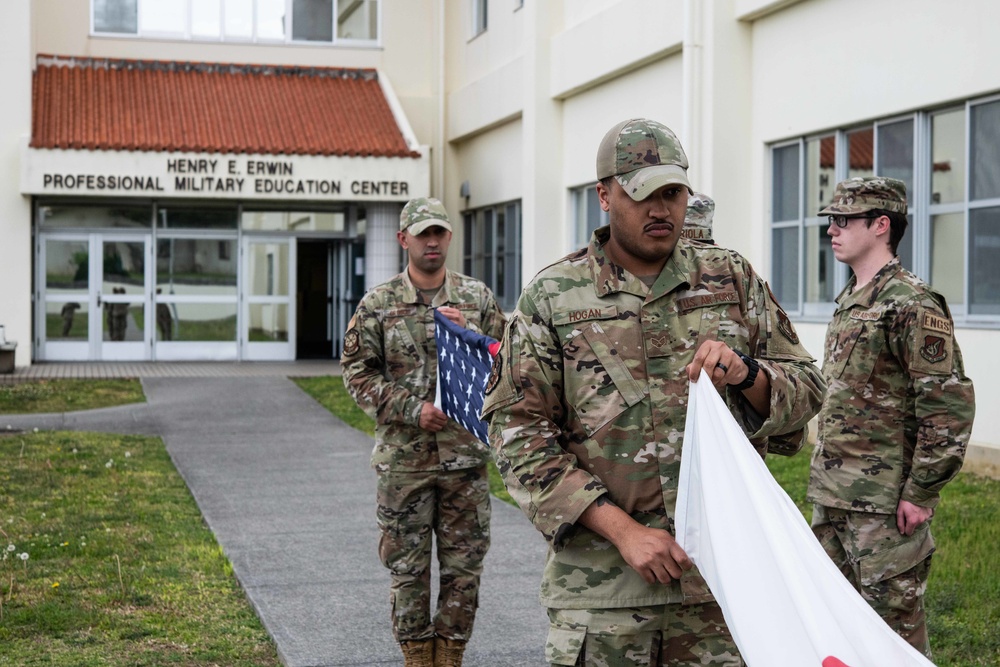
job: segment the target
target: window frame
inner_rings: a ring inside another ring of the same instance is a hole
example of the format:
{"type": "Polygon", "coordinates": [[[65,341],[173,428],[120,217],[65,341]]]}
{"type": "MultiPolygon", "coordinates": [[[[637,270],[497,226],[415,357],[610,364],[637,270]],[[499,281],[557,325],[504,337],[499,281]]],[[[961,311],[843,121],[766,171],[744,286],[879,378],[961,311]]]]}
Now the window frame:
{"type": "Polygon", "coordinates": [[[469,40],[471,41],[488,30],[489,0],[470,0],[470,28],[471,32],[469,40]]]}
{"type": "MultiPolygon", "coordinates": [[[[592,190],[596,195],[597,180],[585,185],[581,185],[569,188],[570,232],[568,239],[569,245],[566,250],[570,252],[589,245],[592,233],[586,231],[589,226],[589,220],[584,219],[588,211],[586,199],[592,190]]],[[[609,213],[602,210],[599,216],[599,223],[595,229],[608,224],[609,220],[609,213]]]]}
{"type": "MultiPolygon", "coordinates": [[[[258,33],[258,3],[262,0],[251,0],[252,33],[250,37],[230,36],[225,35],[225,0],[219,1],[220,23],[220,35],[216,37],[193,34],[191,5],[200,0],[183,0],[183,8],[185,29],[179,32],[157,31],[142,31],[143,3],[149,0],[133,0],[136,4],[136,32],[98,32],[95,27],[95,0],[90,0],[90,37],[104,38],[170,40],[209,43],[223,43],[288,46],[371,48],[382,48],[382,23],[385,0],[376,0],[375,37],[371,39],[341,38],[337,36],[337,21],[339,4],[353,0],[330,0],[332,7],[332,39],[329,41],[294,39],[293,8],[295,0],[283,0],[285,7],[285,15],[288,19],[288,26],[283,39],[260,37],[258,33]]],[[[361,0],[362,6],[369,5],[372,0],[361,0]]]]}
{"type": "MultiPolygon", "coordinates": [[[[835,183],[847,179],[850,168],[848,134],[870,127],[873,131],[872,167],[875,174],[881,170],[880,129],[899,122],[912,121],[913,145],[912,189],[907,193],[910,222],[903,241],[912,243],[912,265],[909,269],[933,286],[930,279],[932,266],[932,221],[937,215],[956,214],[962,215],[962,299],[948,304],[958,326],[1000,329],[1000,314],[974,313],[974,304],[970,303],[972,272],[972,212],[981,209],[1000,208],[1000,196],[971,200],[973,172],[972,122],[974,108],[1000,102],[999,93],[907,113],[888,116],[768,144],[766,180],[768,206],[766,221],[767,244],[770,259],[769,276],[775,276],[775,230],[798,229],[797,303],[782,302],[783,308],[791,315],[808,322],[827,322],[835,307],[835,302],[811,302],[807,301],[806,231],[817,223],[813,217],[806,218],[807,142],[833,134],[836,138],[835,183]],[[935,116],[961,111],[963,119],[964,178],[960,186],[962,200],[936,204],[931,201],[933,149],[932,123],[935,116]],[[798,219],[774,221],[775,201],[775,152],[790,146],[798,146],[798,219]]],[[[848,266],[838,261],[834,277],[833,295],[839,295],[851,276],[848,266]]],[[[788,290],[779,284],[776,289],[782,294],[788,290]]]]}
{"type": "Polygon", "coordinates": [[[509,312],[514,309],[522,288],[521,271],[522,267],[521,248],[523,240],[523,213],[521,199],[516,199],[468,210],[462,211],[462,273],[482,281],[492,290],[502,310],[509,312]],[[498,229],[502,215],[504,223],[503,250],[499,250],[499,237],[498,229]],[[499,276],[502,271],[504,284],[498,286],[499,276]],[[510,220],[512,211],[517,220],[510,220]]]}

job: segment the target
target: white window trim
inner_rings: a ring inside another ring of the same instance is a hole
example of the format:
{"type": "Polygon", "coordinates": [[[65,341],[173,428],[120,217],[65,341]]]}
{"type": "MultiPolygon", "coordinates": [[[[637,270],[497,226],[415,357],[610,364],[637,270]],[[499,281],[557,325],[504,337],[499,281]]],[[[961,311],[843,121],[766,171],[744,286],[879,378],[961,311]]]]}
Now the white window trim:
{"type": "Polygon", "coordinates": [[[171,32],[141,31],[143,0],[137,0],[137,29],[135,33],[112,32],[100,32],[95,29],[94,19],[95,15],[94,0],[90,0],[90,37],[106,39],[139,39],[173,41],[185,41],[201,43],[226,43],[280,46],[335,47],[365,49],[382,49],[382,32],[383,6],[386,0],[378,0],[376,7],[376,37],[370,40],[341,38],[337,38],[337,24],[338,4],[343,0],[333,0],[333,14],[332,41],[326,41],[293,39],[294,27],[292,23],[292,10],[294,0],[285,0],[286,12],[289,22],[287,33],[283,39],[265,38],[258,36],[257,5],[258,0],[252,0],[252,33],[251,37],[229,36],[225,35],[225,3],[220,1],[220,35],[216,37],[192,34],[190,4],[199,0],[184,0],[183,9],[185,16],[185,29],[180,32],[171,32]]]}
{"type": "Polygon", "coordinates": [[[469,41],[471,41],[488,30],[489,3],[488,0],[470,0],[470,5],[471,31],[469,41]]]}
{"type": "MultiPolygon", "coordinates": [[[[873,169],[878,166],[879,127],[913,119],[914,167],[912,192],[908,194],[908,212],[912,221],[906,235],[913,243],[913,271],[927,280],[931,269],[930,224],[933,216],[950,213],[963,213],[963,297],[961,303],[949,304],[957,326],[969,328],[1000,328],[1000,315],[971,314],[970,291],[971,269],[970,243],[971,225],[970,211],[1000,206],[1000,196],[972,201],[970,197],[972,175],[971,152],[973,107],[1000,101],[1000,93],[968,100],[960,104],[953,104],[875,119],[867,123],[844,126],[831,130],[836,138],[836,183],[847,177],[849,167],[846,161],[847,135],[859,129],[870,127],[874,130],[873,151],[873,169]],[[963,201],[935,204],[930,202],[932,146],[931,123],[934,116],[960,110],[964,112],[965,153],[963,201]]],[[[767,243],[770,248],[771,274],[774,270],[773,230],[784,228],[799,228],[798,269],[798,304],[782,304],[791,315],[796,315],[805,321],[826,322],[836,304],[805,301],[805,231],[816,219],[805,217],[805,200],[806,142],[831,135],[830,130],[768,145],[766,181],[768,206],[766,220],[767,243]],[[799,146],[799,220],[773,221],[774,193],[773,155],[775,151],[790,146],[799,146]]],[[[838,262],[834,293],[842,290],[850,275],[848,267],[838,262]]]]}

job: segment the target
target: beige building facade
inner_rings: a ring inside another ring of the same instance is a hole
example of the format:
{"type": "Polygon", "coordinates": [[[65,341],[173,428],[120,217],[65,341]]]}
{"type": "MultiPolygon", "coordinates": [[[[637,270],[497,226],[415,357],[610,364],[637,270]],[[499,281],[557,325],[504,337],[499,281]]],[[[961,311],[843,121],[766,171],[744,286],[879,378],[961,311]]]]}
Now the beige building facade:
{"type": "MultiPolygon", "coordinates": [[[[522,285],[542,267],[582,244],[603,220],[593,192],[595,148],[606,129],[625,117],[648,116],[676,130],[690,155],[692,184],[716,200],[715,240],[746,255],[769,282],[795,323],[807,348],[819,357],[834,298],[849,277],[832,256],[822,219],[816,215],[840,178],[877,172],[907,181],[912,223],[900,251],[904,264],[947,295],[979,407],[969,459],[978,465],[1000,465],[1000,416],[985,408],[1000,399],[999,363],[993,353],[1000,324],[1000,163],[1000,71],[1000,43],[990,34],[991,0],[942,3],[931,0],[392,0],[329,0],[330,26],[308,31],[297,0],[92,0],[70,3],[48,0],[15,0],[6,12],[3,79],[14,103],[4,107],[0,192],[0,260],[5,288],[0,294],[0,323],[18,344],[18,365],[46,358],[39,336],[39,236],[39,205],[61,200],[30,180],[47,163],[32,148],[32,77],[41,56],[364,69],[376,70],[399,129],[417,155],[410,193],[440,196],[458,223],[449,262],[489,282],[506,308],[512,308],[522,285]],[[136,7],[135,28],[112,11],[136,7]],[[102,32],[108,21],[129,34],[102,32]],[[182,16],[157,14],[172,4],[182,16]],[[250,23],[233,23],[249,10],[250,23]]],[[[348,196],[298,200],[238,193],[224,199],[242,215],[285,209],[345,215],[345,237],[365,247],[364,261],[349,256],[369,286],[399,269],[389,221],[403,198],[348,196]],[[380,211],[379,223],[356,226],[360,207],[380,211]]],[[[249,325],[250,270],[237,275],[238,326],[249,325]]],[[[238,333],[222,355],[246,360],[250,336],[238,333]]],[[[340,158],[317,158],[317,174],[354,169],[340,158]]],[[[290,233],[292,254],[323,236],[290,233]]],[[[278,355],[301,356],[296,337],[290,333],[278,355]]],[[[233,242],[251,243],[255,233],[240,222],[233,242]]],[[[376,181],[393,169],[366,158],[376,181]]],[[[155,328],[155,302],[149,301],[148,327],[155,328]]],[[[291,288],[285,306],[301,311],[291,288]]]]}

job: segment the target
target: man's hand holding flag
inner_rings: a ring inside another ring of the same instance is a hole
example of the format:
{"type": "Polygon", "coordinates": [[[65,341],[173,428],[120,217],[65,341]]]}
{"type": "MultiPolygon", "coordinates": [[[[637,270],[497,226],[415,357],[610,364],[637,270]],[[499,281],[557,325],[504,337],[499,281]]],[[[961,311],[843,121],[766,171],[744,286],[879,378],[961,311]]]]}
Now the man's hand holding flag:
{"type": "Polygon", "coordinates": [[[487,442],[487,425],[479,418],[483,405],[485,385],[490,374],[493,358],[499,349],[499,342],[492,338],[459,326],[435,309],[435,338],[438,362],[438,379],[435,406],[483,442],[487,442]]]}

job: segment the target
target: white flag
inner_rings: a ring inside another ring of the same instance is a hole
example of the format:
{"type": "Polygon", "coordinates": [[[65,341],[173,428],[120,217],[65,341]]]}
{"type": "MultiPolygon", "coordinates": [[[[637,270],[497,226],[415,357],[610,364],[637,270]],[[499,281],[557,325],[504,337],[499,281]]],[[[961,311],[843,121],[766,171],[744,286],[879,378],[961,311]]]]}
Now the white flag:
{"type": "Polygon", "coordinates": [[[932,663],[900,637],[875,612],[835,566],[813,534],[796,505],[779,486],[730,413],[708,376],[703,371],[699,381],[690,385],[676,512],[677,541],[697,566],[718,601],[740,652],[748,667],[934,667],[932,663]]]}

